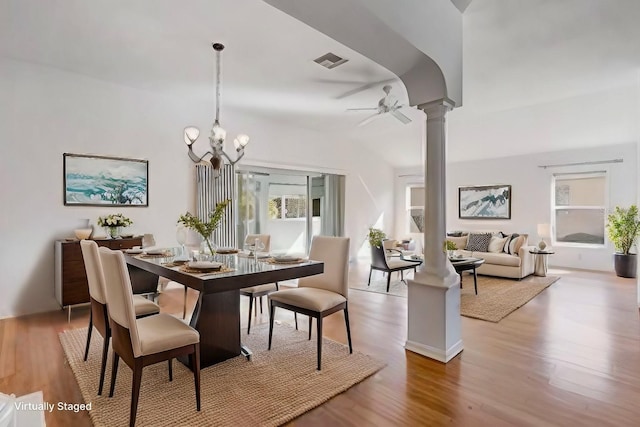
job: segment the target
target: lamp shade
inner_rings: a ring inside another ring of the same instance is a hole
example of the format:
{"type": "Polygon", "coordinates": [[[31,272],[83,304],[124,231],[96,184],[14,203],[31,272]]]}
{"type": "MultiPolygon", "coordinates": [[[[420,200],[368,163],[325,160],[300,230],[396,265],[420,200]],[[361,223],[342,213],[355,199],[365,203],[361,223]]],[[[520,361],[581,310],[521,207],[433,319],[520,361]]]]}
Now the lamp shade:
{"type": "Polygon", "coordinates": [[[538,224],[537,227],[537,234],[541,237],[549,237],[551,233],[550,228],[550,224],[546,223],[548,224],[538,224]]]}

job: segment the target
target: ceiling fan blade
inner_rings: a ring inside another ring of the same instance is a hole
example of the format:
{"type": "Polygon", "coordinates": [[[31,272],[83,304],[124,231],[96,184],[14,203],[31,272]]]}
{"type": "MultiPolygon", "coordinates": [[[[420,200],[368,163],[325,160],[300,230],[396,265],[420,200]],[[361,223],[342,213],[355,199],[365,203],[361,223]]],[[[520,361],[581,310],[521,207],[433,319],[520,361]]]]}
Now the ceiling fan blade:
{"type": "Polygon", "coordinates": [[[393,110],[389,112],[397,119],[403,123],[406,124],[410,123],[412,120],[408,117],[396,109],[393,110]]]}
{"type": "Polygon", "coordinates": [[[350,108],[345,111],[371,111],[378,110],[378,108],[376,107],[373,107],[369,108],[350,108]]]}
{"type": "Polygon", "coordinates": [[[373,115],[366,118],[360,122],[359,122],[357,126],[360,127],[365,125],[378,118],[382,116],[382,114],[379,114],[377,113],[373,115]]]}
{"type": "Polygon", "coordinates": [[[397,79],[388,79],[380,81],[379,81],[366,84],[356,88],[352,89],[341,94],[335,97],[335,99],[342,99],[348,97],[376,86],[382,84],[386,84],[386,83],[395,81],[397,79]]]}

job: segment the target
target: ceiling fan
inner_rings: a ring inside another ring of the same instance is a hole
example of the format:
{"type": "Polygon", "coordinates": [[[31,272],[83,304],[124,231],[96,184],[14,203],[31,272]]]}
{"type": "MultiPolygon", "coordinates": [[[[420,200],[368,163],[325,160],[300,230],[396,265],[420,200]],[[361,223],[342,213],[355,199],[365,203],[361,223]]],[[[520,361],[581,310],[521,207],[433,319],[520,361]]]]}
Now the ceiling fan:
{"type": "Polygon", "coordinates": [[[412,120],[403,113],[398,110],[404,107],[404,105],[399,105],[399,101],[391,93],[392,85],[385,85],[382,89],[386,95],[378,101],[378,107],[362,108],[351,108],[346,111],[375,111],[377,112],[358,123],[358,126],[362,126],[367,124],[375,119],[383,116],[386,114],[390,114],[404,124],[409,124],[412,120]]]}

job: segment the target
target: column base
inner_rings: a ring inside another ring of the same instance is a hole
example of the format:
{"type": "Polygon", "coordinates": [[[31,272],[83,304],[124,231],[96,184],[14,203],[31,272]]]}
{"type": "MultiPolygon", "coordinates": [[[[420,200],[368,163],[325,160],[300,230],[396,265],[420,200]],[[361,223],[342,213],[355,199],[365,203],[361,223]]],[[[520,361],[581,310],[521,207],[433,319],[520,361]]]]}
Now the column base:
{"type": "Polygon", "coordinates": [[[459,275],[448,261],[443,275],[425,268],[414,280],[408,280],[408,307],[409,311],[407,340],[405,344],[405,349],[441,362],[446,363],[462,351],[463,347],[461,332],[459,275]]]}
{"type": "Polygon", "coordinates": [[[405,349],[421,355],[441,362],[446,363],[463,351],[463,343],[461,339],[449,348],[445,350],[420,343],[407,340],[405,344],[405,349]]]}

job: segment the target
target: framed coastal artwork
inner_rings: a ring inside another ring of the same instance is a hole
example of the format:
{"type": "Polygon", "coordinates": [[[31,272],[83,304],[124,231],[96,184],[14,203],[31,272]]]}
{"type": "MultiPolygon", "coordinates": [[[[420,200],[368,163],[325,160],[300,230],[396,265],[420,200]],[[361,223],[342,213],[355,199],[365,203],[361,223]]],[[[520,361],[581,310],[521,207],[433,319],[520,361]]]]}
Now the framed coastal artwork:
{"type": "Polygon", "coordinates": [[[459,187],[459,219],[511,219],[511,210],[512,194],[511,185],[491,185],[489,186],[479,186],[459,187]]]}
{"type": "Polygon", "coordinates": [[[63,158],[64,192],[64,205],[71,206],[148,206],[148,161],[144,160],[64,153],[63,158]]]}

